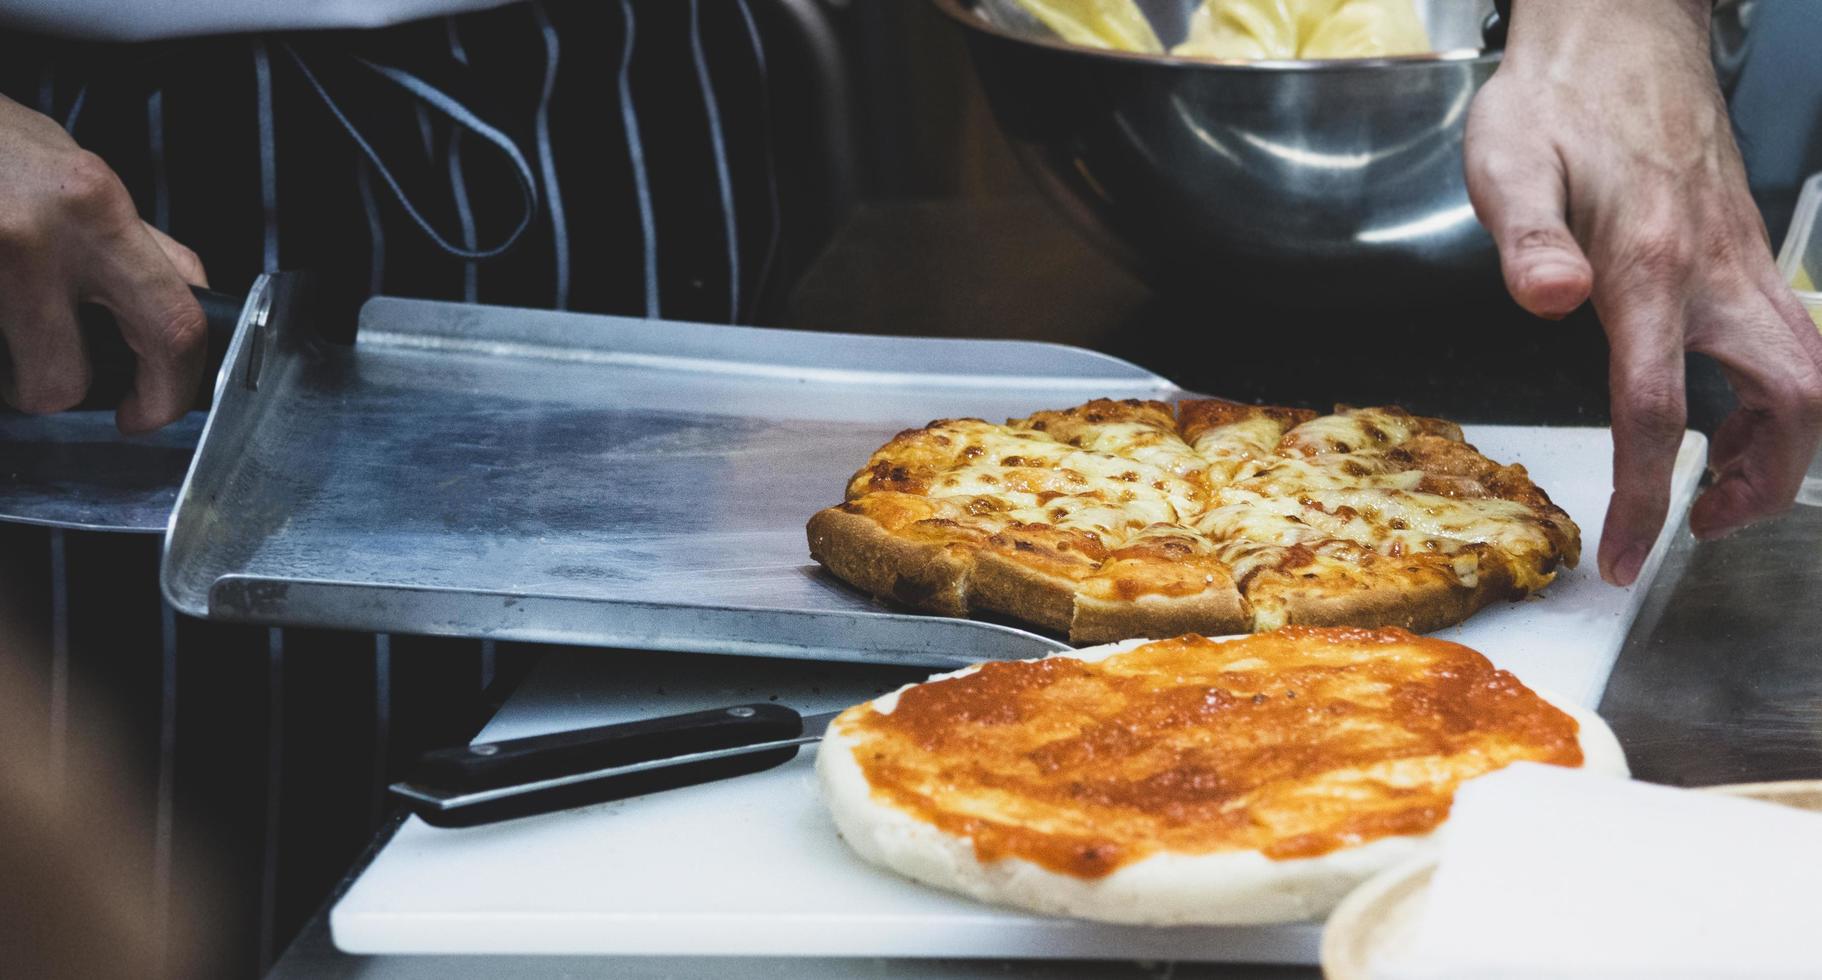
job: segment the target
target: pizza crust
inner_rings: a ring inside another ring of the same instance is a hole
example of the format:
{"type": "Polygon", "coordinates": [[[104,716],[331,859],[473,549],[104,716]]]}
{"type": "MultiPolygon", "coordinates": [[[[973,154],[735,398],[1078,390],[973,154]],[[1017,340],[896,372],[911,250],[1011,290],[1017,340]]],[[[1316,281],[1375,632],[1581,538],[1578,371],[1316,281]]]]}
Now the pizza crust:
{"type": "MultiPolygon", "coordinates": [[[[1057,873],[1015,856],[985,864],[975,857],[973,845],[876,798],[854,755],[857,741],[832,724],[820,747],[816,766],[823,794],[837,832],[860,857],[921,883],[988,902],[1049,914],[1117,923],[1154,926],[1266,924],[1324,918],[1350,890],[1382,870],[1435,851],[1435,834],[1392,836],[1308,858],[1274,860],[1255,850],[1192,855],[1159,853],[1094,879],[1057,873]]],[[[1585,770],[1628,775],[1623,752],[1611,729],[1595,714],[1544,692],[1533,693],[1577,720],[1585,770]]],[[[1151,641],[1135,640],[1065,654],[1078,659],[1098,660],[1151,641]]],[[[878,710],[891,711],[898,691],[873,701],[878,710]]],[[[936,680],[965,675],[978,666],[930,678],[936,680]]]]}
{"type": "Polygon", "coordinates": [[[842,579],[875,595],[890,598],[905,605],[945,615],[961,617],[969,614],[969,580],[975,564],[974,549],[966,544],[915,540],[889,531],[869,517],[831,507],[815,514],[807,528],[811,556],[842,579]]]}
{"type": "Polygon", "coordinates": [[[825,509],[810,519],[808,534],[812,557],[842,579],[878,596],[918,609],[956,617],[984,611],[1002,614],[1069,636],[1073,642],[1099,643],[1140,635],[1175,635],[1192,632],[1222,634],[1251,630],[1253,612],[1228,579],[1201,592],[1180,596],[1145,594],[1132,599],[1100,598],[1083,591],[1083,581],[1019,561],[1004,542],[980,548],[965,542],[920,541],[888,529],[870,517],[838,507],[825,509]]]}
{"type": "Polygon", "coordinates": [[[1075,581],[1062,575],[1033,567],[1000,550],[985,547],[977,555],[974,575],[969,583],[969,603],[976,608],[1004,614],[1062,634],[1069,634],[1073,620],[1075,581]]]}
{"type": "Polygon", "coordinates": [[[1440,582],[1414,589],[1378,587],[1343,593],[1290,592],[1283,597],[1283,625],[1324,626],[1346,626],[1369,622],[1385,626],[1396,626],[1420,633],[1432,632],[1460,622],[1479,610],[1508,595],[1483,583],[1472,587],[1452,587],[1440,582]]]}
{"type": "Polygon", "coordinates": [[[1074,618],[1068,633],[1073,642],[1104,643],[1135,636],[1178,635],[1189,633],[1231,633],[1251,630],[1253,620],[1252,610],[1232,587],[1226,591],[1211,590],[1185,596],[1143,595],[1131,600],[1105,599],[1078,593],[1075,597],[1074,618]]]}
{"type": "Polygon", "coordinates": [[[925,541],[891,531],[868,516],[830,507],[811,518],[809,532],[811,556],[844,580],[873,594],[912,607],[955,617],[983,611],[1006,615],[1066,635],[1075,643],[1103,643],[1139,635],[1226,634],[1287,625],[1331,626],[1371,624],[1428,632],[1454,625],[1492,603],[1524,597],[1507,567],[1482,548],[1475,584],[1466,587],[1437,567],[1416,574],[1387,575],[1350,588],[1348,582],[1328,581],[1300,588],[1292,573],[1266,573],[1257,608],[1230,585],[1183,596],[1143,594],[1130,599],[1096,596],[1080,580],[1021,561],[1005,542],[981,548],[963,541],[925,541]]]}
{"type": "Polygon", "coordinates": [[[1510,571],[1482,549],[1473,585],[1464,585],[1440,568],[1422,568],[1415,574],[1404,573],[1375,580],[1364,587],[1352,590],[1320,589],[1286,590],[1282,595],[1283,625],[1344,626],[1371,623],[1426,633],[1461,622],[1479,610],[1498,601],[1524,598],[1524,590],[1516,588],[1510,571]]]}

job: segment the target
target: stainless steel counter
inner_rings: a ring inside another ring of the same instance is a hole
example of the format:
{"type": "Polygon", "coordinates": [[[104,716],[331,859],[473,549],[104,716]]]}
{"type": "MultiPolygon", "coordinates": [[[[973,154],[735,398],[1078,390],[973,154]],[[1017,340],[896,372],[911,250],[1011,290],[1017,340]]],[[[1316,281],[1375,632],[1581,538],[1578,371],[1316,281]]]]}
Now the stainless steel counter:
{"type": "MultiPolygon", "coordinates": [[[[1323,329],[1343,336],[1398,329],[1447,339],[1419,368],[1391,378],[1352,357],[1331,357],[1314,378],[1294,381],[1267,372],[1284,348],[1250,347],[1203,359],[1185,355],[1183,348],[1203,348],[1232,310],[1188,333],[1196,314],[1162,307],[1110,267],[1063,236],[1038,204],[1016,203],[967,210],[925,206],[863,215],[805,282],[793,315],[793,325],[909,332],[1051,337],[1117,351],[1162,370],[1181,383],[1224,394],[1308,400],[1324,384],[1325,397],[1366,399],[1390,387],[1404,386],[1404,401],[1474,421],[1600,423],[1605,421],[1604,348],[1589,317],[1540,328],[1497,299],[1469,310],[1415,311],[1397,323],[1299,324],[1276,317],[1276,336],[1323,329]],[[1012,276],[1015,303],[993,288],[999,275],[1012,276]],[[948,249],[917,249],[927,239],[948,249]]],[[[1822,509],[1800,508],[1782,520],[1748,529],[1721,542],[1696,543],[1684,529],[1620,657],[1602,705],[1641,779],[1681,786],[1822,777],[1822,509]]],[[[927,960],[503,957],[350,957],[335,951],[320,913],[272,972],[279,978],[556,977],[953,978],[1223,978],[1257,980],[1316,977],[1315,970],[1206,965],[927,960]]],[[[1707,367],[1699,364],[1692,380],[1692,417],[1705,429],[1727,409],[1727,395],[1707,367]]]]}
{"type": "Polygon", "coordinates": [[[1822,508],[1806,507],[1718,542],[1686,543],[1672,553],[1659,586],[1653,590],[1614,672],[1599,711],[1617,731],[1637,778],[1681,787],[1822,777],[1822,508]]]}

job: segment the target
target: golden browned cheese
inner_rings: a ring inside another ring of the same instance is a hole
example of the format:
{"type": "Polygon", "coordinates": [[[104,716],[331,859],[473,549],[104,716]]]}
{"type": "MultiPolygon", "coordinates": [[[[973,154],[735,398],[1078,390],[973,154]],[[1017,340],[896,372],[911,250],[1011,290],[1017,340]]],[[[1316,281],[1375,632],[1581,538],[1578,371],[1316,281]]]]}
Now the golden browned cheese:
{"type": "Polygon", "coordinates": [[[817,513],[805,527],[812,556],[836,576],[880,598],[946,615],[1002,614],[1087,644],[1134,636],[1261,631],[1286,625],[1395,626],[1429,632],[1460,621],[1490,603],[1533,595],[1579,559],[1579,530],[1518,465],[1500,465],[1462,441],[1460,426],[1390,406],[1315,411],[1194,399],[1179,403],[1099,399],[998,424],[952,418],[900,433],[871,456],[849,483],[844,503],[817,513]]]}
{"type": "Polygon", "coordinates": [[[982,862],[1017,856],[1056,872],[1092,879],[1159,852],[1187,855],[1254,849],[1276,859],[1310,857],[1391,835],[1425,834],[1445,819],[1460,782],[1520,760],[1576,766],[1582,762],[1577,723],[1470,648],[1397,630],[1293,627],[1220,643],[1195,636],[1151,643],[1094,663],[1066,657],[987,664],[972,674],[907,688],[890,714],[859,705],[835,723],[859,742],[853,752],[876,798],[971,843],[982,862]]]}

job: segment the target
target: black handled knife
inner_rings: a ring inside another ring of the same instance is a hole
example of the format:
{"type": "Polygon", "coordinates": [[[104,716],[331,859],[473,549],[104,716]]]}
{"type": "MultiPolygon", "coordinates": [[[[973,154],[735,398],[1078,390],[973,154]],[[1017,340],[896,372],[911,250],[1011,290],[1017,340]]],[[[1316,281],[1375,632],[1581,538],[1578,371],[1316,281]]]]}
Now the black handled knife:
{"type": "MultiPolygon", "coordinates": [[[[111,312],[101,306],[85,304],[77,308],[77,319],[91,366],[91,383],[79,409],[94,410],[116,408],[131,388],[136,367],[136,356],[122,336],[111,312]]],[[[236,328],[247,297],[194,286],[190,290],[201,306],[207,327],[207,363],[194,408],[209,408],[214,386],[206,379],[214,379],[236,328]]],[[[4,344],[0,344],[0,380],[12,378],[13,365],[4,344]]]]}
{"type": "Polygon", "coordinates": [[[423,755],[412,777],[389,788],[426,822],[439,827],[466,827],[672,789],[770,769],[793,759],[801,746],[819,741],[837,711],[806,715],[778,704],[755,703],[537,736],[436,750],[423,755]]]}

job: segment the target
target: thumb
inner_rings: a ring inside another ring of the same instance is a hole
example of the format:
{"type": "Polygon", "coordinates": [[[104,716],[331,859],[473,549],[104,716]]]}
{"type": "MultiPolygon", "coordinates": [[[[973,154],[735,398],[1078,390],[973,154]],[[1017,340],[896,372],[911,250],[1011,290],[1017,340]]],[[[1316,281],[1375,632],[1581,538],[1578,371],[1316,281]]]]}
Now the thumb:
{"type": "Polygon", "coordinates": [[[1506,287],[1518,304],[1535,315],[1556,320],[1568,315],[1589,299],[1593,282],[1592,267],[1565,223],[1566,187],[1563,172],[1554,155],[1526,153],[1499,146],[1485,147],[1482,140],[1470,152],[1467,174],[1470,196],[1478,217],[1497,243],[1506,287]]]}

